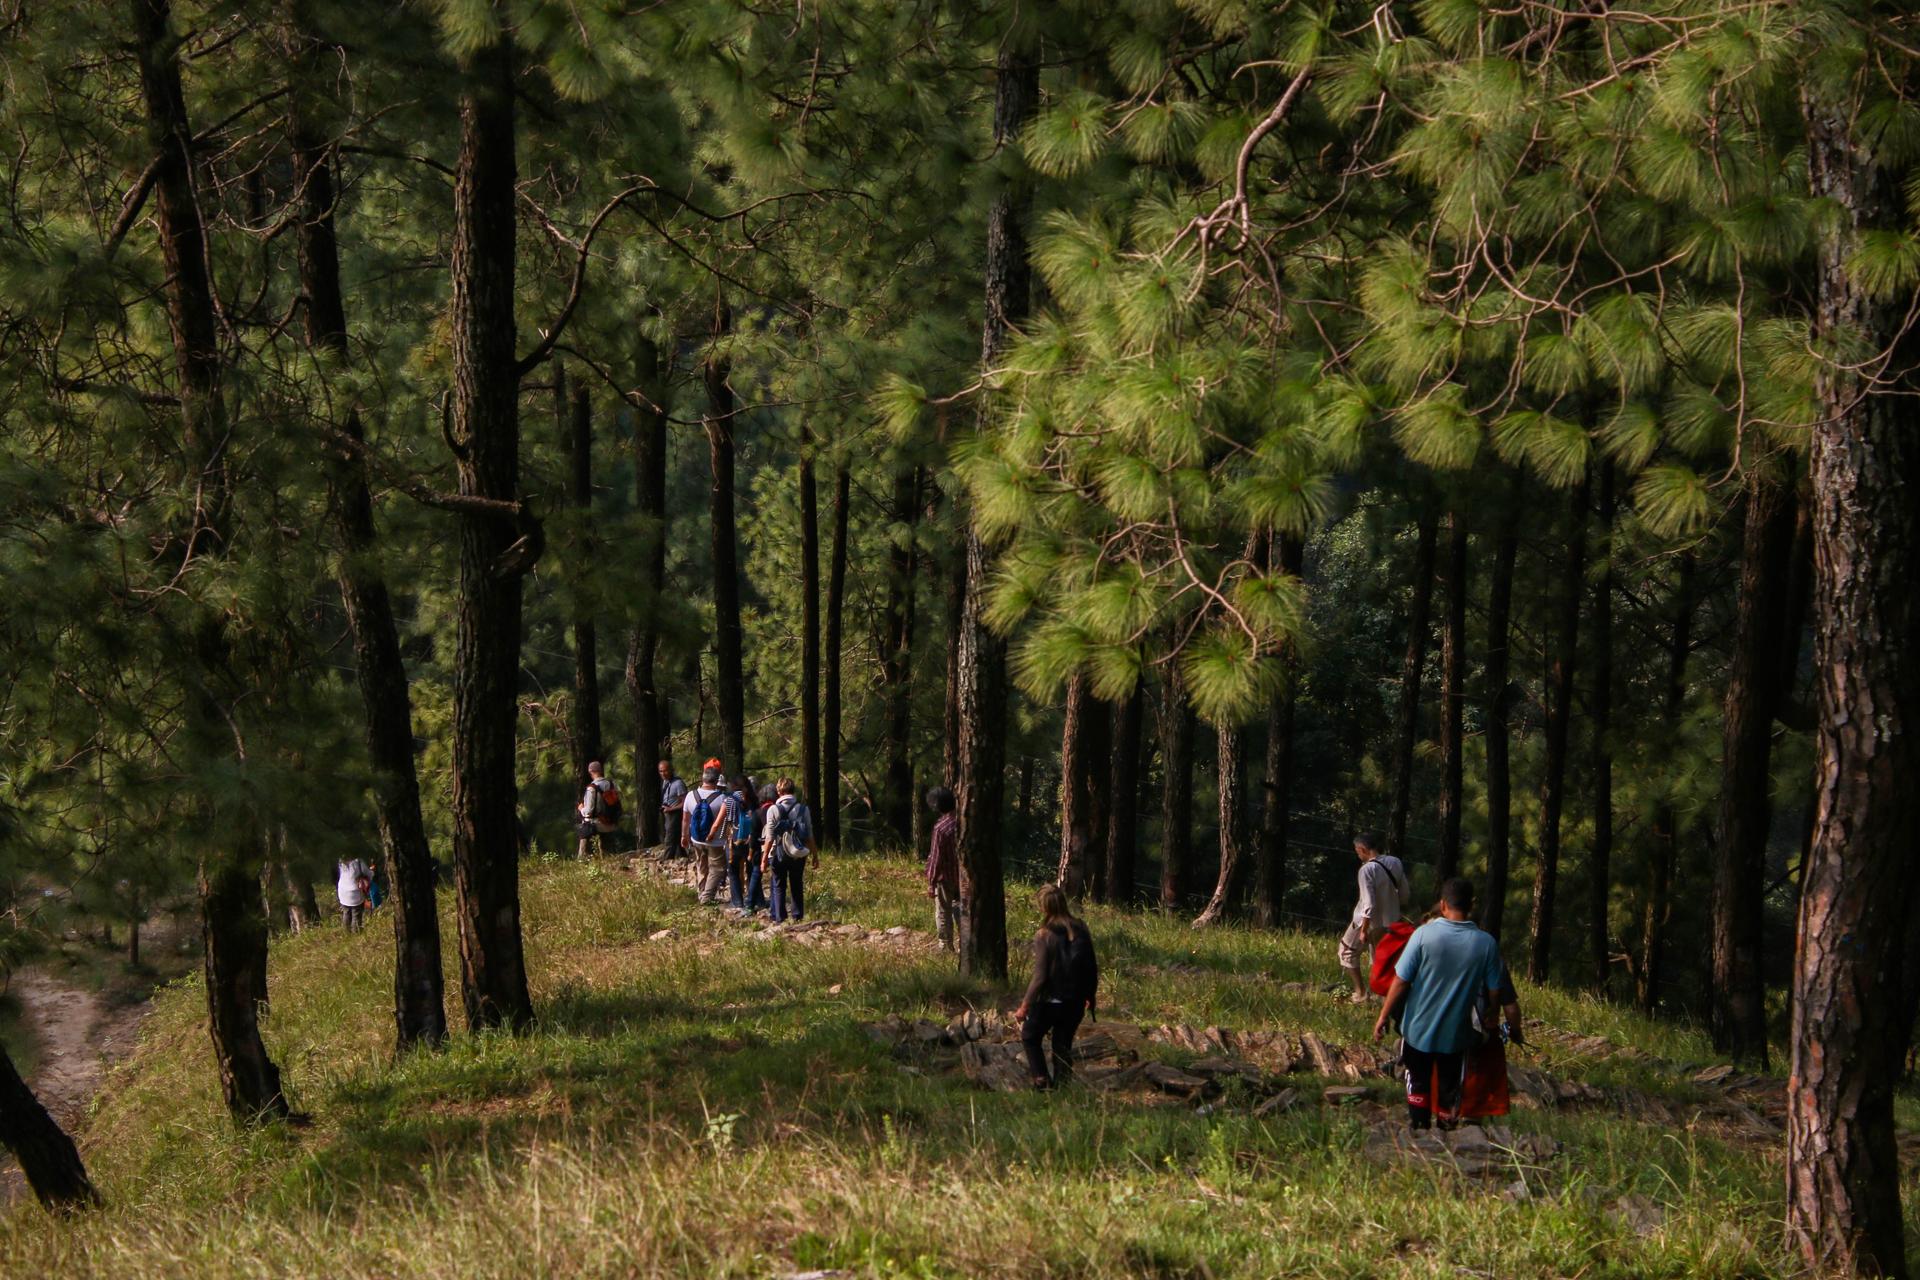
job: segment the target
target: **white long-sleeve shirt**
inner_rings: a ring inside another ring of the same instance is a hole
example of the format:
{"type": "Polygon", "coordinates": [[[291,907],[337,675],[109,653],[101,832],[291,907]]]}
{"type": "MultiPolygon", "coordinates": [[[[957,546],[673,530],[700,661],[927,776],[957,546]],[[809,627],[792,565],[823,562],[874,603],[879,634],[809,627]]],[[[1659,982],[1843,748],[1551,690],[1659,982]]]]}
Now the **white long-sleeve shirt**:
{"type": "Polygon", "coordinates": [[[1381,854],[1362,864],[1358,872],[1358,899],[1352,919],[1354,924],[1382,930],[1403,918],[1403,900],[1408,889],[1407,873],[1400,859],[1394,856],[1381,854]]]}

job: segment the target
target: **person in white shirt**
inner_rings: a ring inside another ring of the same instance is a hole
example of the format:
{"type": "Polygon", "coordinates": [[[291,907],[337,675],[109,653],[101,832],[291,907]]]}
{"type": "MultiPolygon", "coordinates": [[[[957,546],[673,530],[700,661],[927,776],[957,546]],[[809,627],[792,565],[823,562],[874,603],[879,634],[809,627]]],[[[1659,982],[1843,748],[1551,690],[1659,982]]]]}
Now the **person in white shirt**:
{"type": "Polygon", "coordinates": [[[1365,1003],[1372,998],[1368,978],[1370,950],[1390,926],[1403,918],[1403,901],[1409,890],[1407,872],[1399,857],[1381,852],[1382,842],[1378,834],[1364,833],[1355,839],[1353,847],[1359,861],[1357,902],[1350,923],[1341,936],[1338,950],[1339,962],[1352,984],[1352,1003],[1365,1003]]]}
{"type": "Polygon", "coordinates": [[[688,793],[683,805],[682,841],[695,860],[697,900],[703,904],[714,904],[725,885],[735,821],[735,801],[721,784],[721,769],[710,761],[703,771],[701,784],[688,793]]]}
{"type": "Polygon", "coordinates": [[[371,877],[370,869],[364,860],[355,859],[337,861],[337,898],[342,911],[344,927],[349,933],[358,931],[363,927],[367,892],[371,877]]]}

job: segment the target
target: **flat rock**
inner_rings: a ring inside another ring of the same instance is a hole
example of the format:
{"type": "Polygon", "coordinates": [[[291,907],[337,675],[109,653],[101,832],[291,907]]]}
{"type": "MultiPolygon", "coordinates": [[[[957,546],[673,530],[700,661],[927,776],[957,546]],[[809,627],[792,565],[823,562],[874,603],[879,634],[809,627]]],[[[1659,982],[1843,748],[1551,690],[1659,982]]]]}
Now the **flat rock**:
{"type": "Polygon", "coordinates": [[[1366,1100],[1370,1095],[1370,1089],[1364,1086],[1334,1086],[1322,1091],[1322,1100],[1326,1105],[1335,1106],[1346,1105],[1366,1100]]]}
{"type": "Polygon", "coordinates": [[[649,935],[648,941],[655,942],[670,941],[679,938],[677,930],[670,928],[663,928],[649,935]]]}
{"type": "Polygon", "coordinates": [[[888,928],[884,931],[886,936],[892,938],[897,938],[902,937],[912,932],[908,927],[896,925],[888,928]]]}
{"type": "Polygon", "coordinates": [[[1261,1102],[1253,1111],[1254,1118],[1263,1118],[1292,1110],[1299,1105],[1300,1097],[1298,1089],[1287,1087],[1261,1102]]]}
{"type": "Polygon", "coordinates": [[[1233,1076],[1256,1082],[1261,1079],[1263,1074],[1259,1068],[1243,1060],[1222,1056],[1210,1056],[1193,1061],[1187,1068],[1189,1072],[1206,1077],[1215,1078],[1233,1076]]]}
{"type": "Polygon", "coordinates": [[[1415,1162],[1448,1165],[1468,1176],[1512,1175],[1518,1166],[1538,1166],[1559,1152],[1559,1144],[1550,1138],[1533,1134],[1518,1135],[1504,1126],[1464,1126],[1453,1131],[1414,1130],[1396,1118],[1389,1118],[1372,1125],[1362,1151],[1369,1159],[1382,1164],[1415,1162]]]}
{"type": "Polygon", "coordinates": [[[1213,1083],[1204,1077],[1186,1072],[1167,1064],[1155,1062],[1144,1064],[1142,1074],[1147,1081],[1162,1092],[1178,1097],[1195,1098],[1208,1091],[1213,1083]]]}
{"type": "Polygon", "coordinates": [[[1701,1071],[1692,1077],[1693,1083],[1706,1086],[1721,1084],[1734,1075],[1736,1069],[1730,1064],[1720,1064],[1701,1071]]]}

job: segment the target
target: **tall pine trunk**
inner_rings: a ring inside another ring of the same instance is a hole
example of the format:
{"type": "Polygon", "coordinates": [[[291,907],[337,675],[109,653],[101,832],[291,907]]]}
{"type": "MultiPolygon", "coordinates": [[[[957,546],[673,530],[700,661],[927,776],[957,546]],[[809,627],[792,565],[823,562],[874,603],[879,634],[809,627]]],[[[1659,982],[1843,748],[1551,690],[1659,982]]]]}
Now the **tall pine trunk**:
{"type": "Polygon", "coordinates": [[[1243,736],[1237,725],[1221,724],[1217,731],[1217,767],[1220,864],[1217,881],[1209,902],[1193,923],[1194,927],[1204,927],[1225,921],[1238,871],[1245,837],[1243,736]]]}
{"type": "Polygon", "coordinates": [[[669,377],[658,342],[643,333],[635,347],[636,416],[633,447],[635,471],[636,505],[641,519],[638,552],[643,586],[630,642],[626,678],[634,715],[636,788],[635,811],[639,848],[652,848],[664,839],[664,816],[650,785],[658,762],[670,756],[670,729],[667,704],[658,682],[659,620],[665,603],[667,528],[666,491],[668,439],[666,407],[669,377]]]}
{"type": "MultiPolygon", "coordinates": [[[[1652,853],[1635,1002],[1643,1012],[1653,1011],[1664,975],[1665,932],[1670,920],[1673,882],[1679,854],[1679,813],[1670,789],[1663,794],[1652,817],[1652,853]]],[[[1669,635],[1662,723],[1670,754],[1675,751],[1679,722],[1685,706],[1686,674],[1691,649],[1696,567],[1692,551],[1681,554],[1675,591],[1673,623],[1669,635]]]]}
{"type": "MultiPolygon", "coordinates": [[[[1003,981],[1007,973],[1006,915],[1001,833],[1005,783],[1007,694],[1005,642],[986,625],[990,551],[970,518],[964,536],[966,573],[955,666],[957,792],[963,907],[959,960],[963,973],[1003,981]]],[[[982,368],[991,369],[1032,302],[1025,222],[1031,200],[1025,182],[1013,182],[999,189],[988,207],[982,343],[982,368]]],[[[1008,44],[998,54],[993,126],[996,147],[1011,147],[1037,105],[1039,70],[1035,57],[1008,44]]]]}
{"type": "MultiPolygon", "coordinates": [[[[223,558],[231,528],[228,420],[223,397],[223,357],[218,344],[214,294],[194,177],[191,136],[168,0],[131,0],[131,17],[149,144],[157,159],[153,198],[165,274],[165,291],[181,411],[181,453],[188,469],[184,484],[193,504],[190,531],[180,537],[182,571],[223,558]]],[[[245,1124],[288,1113],[280,1076],[261,1039],[258,1014],[266,998],[267,936],[257,905],[259,841],[229,834],[223,846],[210,846],[202,853],[198,870],[209,1025],[223,1097],[231,1115],[245,1124]]],[[[242,772],[247,766],[244,751],[237,751],[221,691],[234,685],[231,646],[223,613],[203,603],[187,615],[191,670],[186,679],[184,748],[208,761],[232,751],[242,772]]],[[[204,817],[215,820],[210,799],[204,817]]]]}
{"type": "Polygon", "coordinates": [[[724,764],[729,775],[746,771],[743,649],[737,531],[735,511],[736,398],[731,383],[732,361],[726,343],[732,332],[731,311],[724,297],[716,298],[710,335],[715,344],[702,364],[707,407],[704,422],[710,453],[711,578],[715,612],[713,644],[716,664],[715,680],[724,764]]]}
{"type": "Polygon", "coordinates": [[[883,754],[885,780],[879,815],[886,833],[905,847],[913,847],[915,805],[911,753],[912,668],[911,663],[915,575],[914,539],[920,503],[917,469],[902,466],[895,471],[892,502],[896,533],[891,539],[881,671],[886,711],[886,731],[883,754]]]}
{"type": "Polygon", "coordinates": [[[1056,880],[1072,899],[1099,899],[1107,844],[1107,805],[1112,759],[1111,708],[1093,694],[1090,679],[1082,672],[1075,672],[1067,687],[1063,721],[1061,807],[1061,846],[1056,880]],[[1096,873],[1096,860],[1102,864],[1096,873]]]}
{"type": "Polygon", "coordinates": [[[1920,837],[1920,618],[1920,436],[1913,409],[1920,344],[1907,321],[1907,298],[1872,299],[1849,264],[1864,233],[1907,225],[1900,186],[1858,135],[1860,104],[1827,100],[1811,84],[1804,89],[1813,193],[1833,206],[1837,224],[1820,256],[1813,348],[1821,351],[1890,349],[1882,386],[1864,386],[1858,373],[1835,367],[1815,382],[1823,411],[1811,431],[1816,697],[1815,833],[1802,871],[1788,1093],[1788,1232],[1799,1253],[1813,1270],[1907,1275],[1893,1105],[1913,1024],[1920,967],[1913,852],[1920,837]]]}
{"type": "Polygon", "coordinates": [[[808,804],[818,804],[820,795],[821,741],[819,688],[820,678],[820,574],[818,504],[812,432],[803,428],[799,464],[799,477],[801,526],[802,658],[801,667],[802,783],[808,804]]]}
{"type": "Polygon", "coordinates": [[[0,1145],[13,1153],[29,1185],[42,1206],[51,1211],[64,1212],[97,1206],[102,1201],[88,1176],[76,1146],[19,1075],[4,1046],[0,1044],[0,1145]]]}
{"type": "Polygon", "coordinates": [[[1616,511],[1614,466],[1610,458],[1598,462],[1598,490],[1602,567],[1594,592],[1592,635],[1594,670],[1591,708],[1594,835],[1589,869],[1588,956],[1591,986],[1606,995],[1610,970],[1609,923],[1613,834],[1613,793],[1611,727],[1612,691],[1613,541],[1616,511]]]}
{"type": "Polygon", "coordinates": [[[828,847],[836,847],[841,839],[841,726],[842,642],[850,508],[850,474],[845,461],[836,467],[825,623],[825,674],[822,795],[820,800],[821,838],[828,847]]]}
{"type": "Polygon", "coordinates": [[[1510,875],[1511,803],[1510,736],[1511,682],[1511,601],[1518,546],[1518,503],[1503,519],[1496,545],[1489,592],[1486,652],[1484,674],[1486,713],[1486,790],[1488,810],[1488,843],[1486,884],[1482,887],[1479,924],[1497,939],[1502,932],[1510,875]]]}
{"type": "Polygon", "coordinates": [[[1193,756],[1197,722],[1188,701],[1184,679],[1177,660],[1165,664],[1159,723],[1163,777],[1161,812],[1163,855],[1159,900],[1164,909],[1176,908],[1186,893],[1191,877],[1193,756]]]}
{"type": "MultiPolygon", "coordinates": [[[[571,501],[581,518],[582,540],[575,550],[580,572],[588,572],[598,556],[591,521],[592,501],[592,436],[591,401],[585,385],[573,385],[569,404],[563,405],[561,398],[567,386],[560,361],[553,361],[556,409],[571,470],[571,501]]],[[[584,788],[587,778],[587,764],[602,760],[602,733],[597,651],[597,633],[591,609],[576,599],[572,626],[574,654],[572,737],[576,781],[584,788]]]]}
{"type": "Polygon", "coordinates": [[[1107,790],[1108,806],[1104,886],[1107,901],[1130,906],[1135,899],[1142,744],[1146,698],[1144,686],[1138,685],[1114,714],[1113,749],[1107,790]]]}
{"type": "Polygon", "coordinates": [[[1587,509],[1592,477],[1585,473],[1570,497],[1567,553],[1562,572],[1559,606],[1551,658],[1545,738],[1545,767],[1541,785],[1541,833],[1531,915],[1528,981],[1544,983],[1549,975],[1556,908],[1568,748],[1571,726],[1581,604],[1584,593],[1587,509]]]}
{"type": "Polygon", "coordinates": [[[1388,853],[1406,859],[1405,842],[1415,761],[1421,689],[1429,636],[1429,626],[1436,554],[1437,523],[1431,514],[1422,514],[1418,520],[1406,638],[1393,746],[1391,791],[1386,840],[1388,853]]]}
{"type": "MultiPolygon", "coordinates": [[[[963,618],[967,578],[964,536],[960,555],[956,556],[950,570],[943,575],[945,637],[945,670],[943,692],[942,778],[947,786],[957,784],[959,764],[959,675],[960,629],[963,618]]],[[[966,518],[963,510],[959,518],[966,518]]]]}
{"type": "MultiPolygon", "coordinates": [[[[1289,640],[1284,655],[1284,682],[1269,704],[1263,779],[1264,796],[1255,899],[1255,919],[1265,927],[1278,927],[1284,919],[1284,902],[1287,890],[1286,864],[1294,757],[1293,741],[1298,663],[1298,646],[1289,640]]],[[[1276,534],[1275,557],[1279,570],[1298,579],[1304,569],[1304,540],[1290,535],[1276,534]]]]}
{"type": "MultiPolygon", "coordinates": [[[[496,514],[466,510],[459,515],[459,596],[454,682],[452,818],[463,1002],[469,1029],[526,1027],[533,1020],[521,931],[518,874],[519,829],[515,751],[523,579],[539,541],[533,528],[520,532],[496,514]]],[[[513,53],[510,38],[503,36],[463,60],[459,144],[455,175],[451,318],[453,381],[450,441],[455,447],[460,494],[505,503],[518,499],[518,371],[515,353],[515,258],[516,156],[513,53]]]]}
{"type": "Polygon", "coordinates": [[[1459,873],[1461,862],[1461,833],[1464,798],[1464,715],[1466,660],[1466,594],[1468,587],[1469,531],[1463,515],[1456,510],[1449,513],[1445,579],[1447,608],[1442,625],[1441,648],[1442,685],[1441,694],[1440,756],[1442,783],[1439,804],[1439,845],[1435,876],[1440,883],[1459,873]]]}
{"type": "Polygon", "coordinates": [[[1761,942],[1767,842],[1771,823],[1770,772],[1773,723],[1780,705],[1781,641],[1785,633],[1796,506],[1791,488],[1762,461],[1748,477],[1741,559],[1741,574],[1733,652],[1723,708],[1723,745],[1720,822],[1711,895],[1712,1034],[1716,1049],[1739,1060],[1765,1065],[1767,1053],[1761,942]]]}

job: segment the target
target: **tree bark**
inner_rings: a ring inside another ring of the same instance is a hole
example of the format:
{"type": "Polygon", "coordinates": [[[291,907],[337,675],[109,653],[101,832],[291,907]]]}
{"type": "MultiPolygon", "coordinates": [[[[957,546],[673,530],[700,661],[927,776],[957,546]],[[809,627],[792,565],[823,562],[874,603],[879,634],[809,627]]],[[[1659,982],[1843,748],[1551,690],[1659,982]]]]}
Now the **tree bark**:
{"type": "Polygon", "coordinates": [[[913,468],[898,468],[894,476],[892,517],[898,529],[890,547],[887,601],[881,672],[886,708],[886,735],[883,753],[886,782],[881,804],[881,820],[887,832],[906,848],[913,848],[914,813],[924,807],[915,803],[911,753],[912,667],[911,663],[915,584],[914,540],[920,504],[918,470],[913,468]]]}
{"type": "Polygon", "coordinates": [[[1562,573],[1561,594],[1549,679],[1549,703],[1545,735],[1545,768],[1541,788],[1542,809],[1539,860],[1533,892],[1528,971],[1529,982],[1542,983],[1548,980],[1555,918],[1566,769],[1577,658],[1577,648],[1586,559],[1586,524],[1591,475],[1585,473],[1571,495],[1567,554],[1562,573]]]}
{"type": "Polygon", "coordinates": [[[1220,866],[1217,882],[1208,904],[1193,922],[1195,928],[1221,923],[1226,917],[1240,861],[1240,851],[1245,838],[1244,789],[1244,767],[1241,732],[1237,726],[1222,724],[1217,731],[1217,756],[1220,866]]]}
{"type": "Polygon", "coordinates": [[[959,641],[967,584],[967,562],[963,540],[961,554],[954,558],[953,568],[943,575],[945,631],[946,637],[943,718],[942,779],[949,787],[957,784],[959,763],[959,641]]]}
{"type": "MultiPolygon", "coordinates": [[[[223,395],[224,359],[218,344],[214,294],[193,171],[191,136],[168,0],[131,0],[131,16],[149,144],[157,159],[153,198],[165,275],[165,291],[179,393],[186,490],[194,506],[188,531],[180,537],[182,568],[223,557],[230,532],[231,480],[227,467],[228,422],[223,395]]],[[[258,1009],[266,994],[266,931],[255,901],[260,853],[257,842],[241,838],[203,853],[197,876],[205,942],[204,971],[209,1023],[224,1099],[232,1116],[244,1124],[289,1113],[278,1072],[260,1037],[258,1009]]],[[[185,682],[186,747],[209,758],[233,750],[241,771],[247,767],[244,751],[233,748],[232,722],[216,686],[232,680],[230,642],[222,612],[197,603],[188,614],[192,667],[185,682]]]]}
{"type": "Polygon", "coordinates": [[[823,844],[835,848],[841,841],[841,729],[842,641],[850,507],[850,473],[844,461],[836,468],[825,624],[825,673],[822,796],[820,810],[823,844]]]}
{"type": "MultiPolygon", "coordinates": [[[[1664,975],[1664,936],[1670,920],[1672,883],[1678,861],[1679,837],[1679,815],[1670,790],[1659,801],[1652,820],[1652,857],[1635,1002],[1643,1012],[1653,1012],[1664,975]]],[[[1687,664],[1690,657],[1696,569],[1692,552],[1681,554],[1675,590],[1673,625],[1669,636],[1667,673],[1662,720],[1670,754],[1674,749],[1674,741],[1685,705],[1687,664]]]]}
{"type": "Polygon", "coordinates": [[[643,333],[636,342],[634,374],[638,396],[633,448],[635,469],[636,505],[642,521],[637,552],[641,564],[643,589],[630,642],[626,677],[634,715],[636,790],[643,790],[634,803],[639,848],[652,848],[663,840],[663,816],[650,784],[658,762],[671,756],[668,709],[658,681],[659,621],[665,603],[667,530],[666,482],[668,462],[667,411],[669,377],[658,342],[643,333]]]}
{"type": "MultiPolygon", "coordinates": [[[[459,597],[454,684],[453,847],[463,1002],[469,1029],[527,1027],[533,1018],[523,953],[518,878],[519,830],[515,752],[523,577],[539,550],[538,528],[525,519],[519,529],[495,515],[470,512],[459,515],[459,597]]],[[[455,169],[451,315],[453,379],[450,439],[455,448],[460,494],[506,502],[518,499],[518,373],[515,349],[515,258],[516,156],[513,49],[505,36],[463,59],[459,146],[455,169]]]]}
{"type": "Polygon", "coordinates": [[[1461,866],[1461,832],[1464,797],[1464,714],[1466,659],[1466,594],[1468,587],[1469,531],[1464,517],[1456,510],[1447,516],[1448,536],[1445,577],[1447,610],[1442,623],[1441,652],[1442,669],[1440,747],[1442,782],[1439,804],[1439,846],[1435,877],[1439,883],[1458,874],[1461,866]]]}
{"type": "Polygon", "coordinates": [[[802,783],[808,804],[818,804],[821,792],[820,653],[820,573],[818,505],[811,430],[803,428],[799,462],[801,541],[802,640],[801,669],[801,753],[802,783]]]}
{"type": "Polygon", "coordinates": [[[1893,1104],[1913,1026],[1920,962],[1913,855],[1920,833],[1920,604],[1920,437],[1912,410],[1920,343],[1906,323],[1907,298],[1872,299],[1848,265],[1864,231],[1906,226],[1898,175],[1887,172],[1857,134],[1860,104],[1823,99],[1810,81],[1803,98],[1809,133],[1808,164],[1814,194],[1831,204],[1839,224],[1820,251],[1813,349],[1888,351],[1880,385],[1867,385],[1855,371],[1832,367],[1815,381],[1824,412],[1811,429],[1816,697],[1815,833],[1802,874],[1792,1009],[1787,1135],[1788,1237],[1810,1269],[1823,1273],[1907,1275],[1893,1104]]]}
{"type": "Polygon", "coordinates": [[[1056,881],[1072,899],[1090,898],[1099,901],[1102,876],[1096,877],[1095,861],[1104,862],[1107,846],[1107,786],[1113,759],[1110,705],[1095,697],[1085,673],[1076,672],[1069,682],[1066,693],[1061,760],[1061,845],[1056,881]]]}
{"type": "Polygon", "coordinates": [[[1598,462],[1598,489],[1602,566],[1595,588],[1592,633],[1594,668],[1591,713],[1594,836],[1590,861],[1588,961],[1591,984],[1603,997],[1607,992],[1610,969],[1609,923],[1613,834],[1613,793],[1611,727],[1612,691],[1613,541],[1616,511],[1614,467],[1610,458],[1598,462]]]}
{"type": "MultiPolygon", "coordinates": [[[[591,607],[575,599],[573,624],[574,658],[572,735],[576,782],[583,788],[587,784],[587,764],[602,760],[602,734],[597,651],[597,634],[591,607]]],[[[570,411],[561,399],[566,383],[560,361],[554,361],[556,416],[560,419],[571,470],[571,499],[581,518],[582,540],[576,551],[583,573],[590,572],[598,554],[592,529],[592,435],[591,402],[586,386],[575,384],[571,389],[570,411]]]]}
{"type": "MultiPolygon", "coordinates": [[[[1298,657],[1298,646],[1289,640],[1284,655],[1284,683],[1269,704],[1263,778],[1264,799],[1260,840],[1260,857],[1255,896],[1255,919],[1263,926],[1273,928],[1282,925],[1287,884],[1286,864],[1294,757],[1294,727],[1298,657]]],[[[1304,540],[1276,533],[1275,559],[1280,570],[1298,579],[1304,570],[1304,540]]]]}
{"type": "Polygon", "coordinates": [[[1481,893],[1480,926],[1497,939],[1502,931],[1510,874],[1511,792],[1510,752],[1511,660],[1511,598],[1518,546],[1518,503],[1504,518],[1496,545],[1489,596],[1487,651],[1484,666],[1486,710],[1486,787],[1488,810],[1488,846],[1486,882],[1481,893]]]}
{"type": "MultiPolygon", "coordinates": [[[[1004,980],[1007,974],[1006,915],[1001,839],[1005,779],[1007,690],[1004,641],[990,631],[985,622],[990,551],[971,520],[966,520],[964,537],[966,576],[956,655],[957,790],[963,909],[960,950],[961,971],[978,978],[1004,980]]],[[[1017,324],[1027,315],[1032,297],[1025,222],[1031,199],[1026,182],[1013,182],[996,193],[988,208],[982,343],[982,368],[992,369],[1017,324]]],[[[998,54],[993,129],[996,147],[1011,146],[1037,105],[1039,72],[1037,59],[1007,43],[998,54]]]]}
{"type": "Polygon", "coordinates": [[[1437,523],[1432,515],[1424,514],[1418,519],[1406,642],[1393,748],[1392,785],[1386,840],[1388,852],[1406,861],[1405,841],[1418,736],[1419,705],[1427,648],[1436,553],[1437,523]]]}
{"type": "Polygon", "coordinates": [[[1196,731],[1196,719],[1187,699],[1184,680],[1177,661],[1166,663],[1159,727],[1164,778],[1161,805],[1163,856],[1159,903],[1168,910],[1177,907],[1187,891],[1191,876],[1193,750],[1196,731]]]}
{"type": "Polygon", "coordinates": [[[1771,823],[1770,768],[1773,723],[1780,704],[1780,643],[1784,633],[1795,516],[1793,491],[1761,463],[1748,478],[1742,549],[1740,591],[1732,660],[1723,707],[1723,744],[1720,826],[1711,895],[1712,1033],[1716,1049],[1736,1060],[1764,1065],[1768,1057],[1761,955],[1766,847],[1771,823]]]}
{"type": "MultiPolygon", "coordinates": [[[[414,1044],[439,1045],[446,1034],[441,946],[433,867],[419,800],[409,686],[388,589],[377,559],[378,539],[365,460],[356,453],[335,453],[328,467],[329,517],[342,549],[335,575],[353,642],[373,786],[376,823],[394,897],[396,1045],[403,1050],[414,1044]]],[[[296,30],[294,60],[300,87],[292,115],[294,173],[301,214],[297,232],[308,347],[343,366],[350,357],[336,228],[337,199],[329,145],[308,112],[308,96],[323,93],[325,45],[309,30],[296,30]]],[[[284,857],[280,866],[292,899],[290,922],[296,931],[319,917],[310,879],[295,876],[284,857]]],[[[359,412],[350,408],[341,429],[355,443],[364,439],[359,412]]]]}
{"type": "Polygon", "coordinates": [[[66,1212],[99,1206],[101,1198],[89,1179],[75,1144],[23,1081],[5,1050],[0,1045],[0,1144],[13,1153],[38,1201],[51,1212],[66,1212]]]}
{"type": "Polygon", "coordinates": [[[735,508],[736,398],[730,383],[732,360],[724,345],[732,330],[731,311],[724,297],[716,298],[711,335],[717,345],[706,357],[703,368],[707,407],[704,424],[709,443],[711,475],[710,499],[712,588],[715,607],[714,648],[716,664],[715,682],[724,760],[728,774],[745,772],[743,637],[735,508]]]}
{"type": "Polygon", "coordinates": [[[1122,905],[1132,905],[1136,894],[1136,869],[1138,838],[1141,759],[1146,694],[1143,686],[1137,686],[1114,716],[1113,752],[1107,789],[1108,805],[1105,883],[1106,900],[1122,905]]]}

